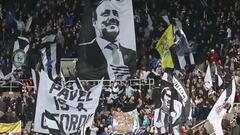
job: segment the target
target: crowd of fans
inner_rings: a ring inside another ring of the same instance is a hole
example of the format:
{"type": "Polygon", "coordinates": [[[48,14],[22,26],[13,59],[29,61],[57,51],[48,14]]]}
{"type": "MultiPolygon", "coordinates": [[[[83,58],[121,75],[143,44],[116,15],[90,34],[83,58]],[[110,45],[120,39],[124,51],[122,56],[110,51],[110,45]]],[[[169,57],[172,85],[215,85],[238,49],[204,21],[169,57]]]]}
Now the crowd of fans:
{"type": "MultiPolygon", "coordinates": [[[[194,56],[196,65],[187,65],[185,69],[180,76],[186,87],[189,90],[192,103],[192,119],[184,125],[187,130],[201,121],[205,120],[214,104],[222,91],[215,86],[213,92],[209,93],[204,87],[204,77],[207,65],[211,64],[213,74],[214,72],[214,65],[218,66],[224,79],[224,85],[221,87],[227,87],[233,75],[237,81],[237,85],[239,88],[240,80],[240,19],[240,0],[210,0],[206,1],[186,0],[172,0],[168,1],[154,0],[133,0],[137,51],[137,70],[133,78],[145,80],[152,75],[147,74],[151,72],[156,80],[156,76],[161,77],[162,72],[159,55],[155,49],[156,43],[164,31],[167,25],[162,18],[163,14],[169,17],[177,17],[182,23],[183,30],[186,34],[189,41],[190,48],[194,56]],[[149,27],[148,15],[150,15],[152,22],[152,27],[149,27]]],[[[57,29],[58,41],[62,47],[62,57],[76,57],[75,47],[80,37],[81,25],[83,12],[84,2],[77,0],[17,0],[19,1],[8,0],[0,5],[0,69],[6,73],[11,71],[11,54],[14,42],[17,36],[21,35],[27,37],[30,42],[30,52],[31,58],[35,60],[34,62],[40,61],[36,54],[41,53],[35,48],[40,42],[40,35],[52,29],[57,29]]],[[[89,131],[101,134],[110,134],[112,121],[111,112],[114,110],[127,109],[123,107],[138,107],[140,124],[145,134],[153,134],[152,122],[154,105],[153,104],[152,94],[153,90],[148,87],[141,87],[141,89],[132,87],[127,82],[124,84],[127,88],[121,97],[112,103],[108,103],[107,99],[104,95],[101,97],[95,122],[89,131]]],[[[5,96],[0,98],[0,102],[5,102],[6,106],[6,117],[0,121],[7,122],[14,122],[19,120],[23,120],[23,127],[29,121],[33,121],[36,101],[36,93],[33,91],[28,91],[14,96],[10,98],[5,96]]],[[[23,70],[17,79],[27,78],[26,74],[23,70]]],[[[238,87],[236,97],[236,102],[240,103],[240,93],[238,87]]],[[[198,133],[205,134],[205,129],[201,127],[198,133]]]]}

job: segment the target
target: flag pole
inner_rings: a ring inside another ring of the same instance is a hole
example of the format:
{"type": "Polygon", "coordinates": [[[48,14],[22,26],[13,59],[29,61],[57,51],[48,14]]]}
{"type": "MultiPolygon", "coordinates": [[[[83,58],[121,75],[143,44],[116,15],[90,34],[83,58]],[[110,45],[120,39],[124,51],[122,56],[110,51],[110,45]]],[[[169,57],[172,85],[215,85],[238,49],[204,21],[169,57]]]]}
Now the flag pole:
{"type": "Polygon", "coordinates": [[[173,109],[174,105],[174,98],[176,97],[173,97],[177,94],[174,90],[173,86],[173,82],[172,77],[173,79],[172,69],[166,69],[166,71],[168,75],[169,82],[171,85],[170,90],[171,88],[171,95],[170,106],[169,113],[168,117],[169,117],[168,133],[171,134],[173,130],[173,126],[172,122],[173,120],[171,114],[172,111],[173,113],[174,107],[173,109]]]}
{"type": "Polygon", "coordinates": [[[217,92],[219,92],[218,81],[217,67],[216,63],[214,66],[216,67],[214,67],[215,69],[214,78],[215,76],[214,80],[215,78],[215,85],[214,85],[216,93],[217,92]]]}

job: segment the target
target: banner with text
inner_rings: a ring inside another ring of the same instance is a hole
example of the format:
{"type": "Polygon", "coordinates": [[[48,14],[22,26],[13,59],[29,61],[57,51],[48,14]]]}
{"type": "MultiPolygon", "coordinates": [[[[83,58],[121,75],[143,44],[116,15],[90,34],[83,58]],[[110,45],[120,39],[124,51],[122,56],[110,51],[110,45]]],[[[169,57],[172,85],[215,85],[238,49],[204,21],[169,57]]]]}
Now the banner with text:
{"type": "Polygon", "coordinates": [[[127,133],[132,132],[138,129],[139,127],[138,113],[136,109],[135,110],[128,112],[114,112],[113,115],[113,127],[114,133],[119,134],[123,134],[127,133]]]}
{"type": "Polygon", "coordinates": [[[80,87],[73,87],[73,89],[69,89],[56,84],[51,81],[46,73],[42,71],[40,74],[40,82],[38,91],[38,95],[37,102],[35,118],[34,131],[42,133],[49,133],[48,128],[46,124],[45,111],[46,110],[52,114],[59,123],[62,123],[62,125],[66,134],[75,133],[80,129],[83,129],[87,127],[91,126],[94,118],[94,114],[99,102],[99,98],[101,93],[102,87],[102,81],[97,85],[93,87],[86,91],[83,87],[79,88],[80,87]]]}

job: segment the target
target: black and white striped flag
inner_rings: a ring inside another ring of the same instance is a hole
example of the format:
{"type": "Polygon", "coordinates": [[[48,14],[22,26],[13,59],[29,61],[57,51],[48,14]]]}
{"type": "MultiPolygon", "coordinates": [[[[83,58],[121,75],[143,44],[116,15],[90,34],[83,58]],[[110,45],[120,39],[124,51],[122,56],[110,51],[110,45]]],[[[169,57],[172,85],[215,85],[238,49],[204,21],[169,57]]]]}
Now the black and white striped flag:
{"type": "Polygon", "coordinates": [[[50,34],[45,36],[41,39],[41,44],[42,62],[43,70],[47,73],[50,79],[53,80],[59,75],[60,71],[60,50],[56,41],[56,35],[54,34],[50,34]]]}
{"type": "Polygon", "coordinates": [[[154,116],[154,126],[161,129],[159,130],[162,134],[167,132],[168,130],[172,131],[172,133],[177,135],[180,134],[179,129],[180,125],[186,121],[189,116],[191,111],[190,106],[190,102],[189,93],[185,87],[183,86],[181,81],[177,76],[173,76],[168,73],[164,73],[162,79],[160,89],[159,91],[154,93],[154,97],[158,95],[158,100],[157,98],[158,101],[160,96],[160,104],[158,103],[159,101],[156,102],[156,106],[157,104],[161,105],[155,109],[154,116]]]}
{"type": "Polygon", "coordinates": [[[154,111],[154,126],[160,129],[160,132],[161,134],[165,134],[169,131],[174,134],[180,134],[179,131],[179,124],[181,117],[182,112],[182,108],[183,106],[181,101],[178,101],[178,93],[173,87],[172,81],[173,79],[171,74],[165,72],[162,78],[161,82],[160,89],[156,91],[155,96],[159,95],[158,96],[158,99],[159,101],[156,101],[156,108],[154,111]]]}
{"type": "Polygon", "coordinates": [[[195,63],[193,55],[190,49],[189,48],[189,44],[186,36],[182,29],[178,29],[175,33],[174,36],[175,34],[175,40],[176,38],[175,44],[176,42],[176,47],[175,47],[178,59],[180,66],[181,69],[185,69],[185,66],[188,65],[194,65],[195,63]]]}
{"type": "Polygon", "coordinates": [[[114,82],[112,86],[109,88],[110,92],[110,94],[107,98],[108,103],[110,104],[115,103],[113,102],[120,98],[123,93],[124,93],[126,88],[122,83],[114,82]]]}

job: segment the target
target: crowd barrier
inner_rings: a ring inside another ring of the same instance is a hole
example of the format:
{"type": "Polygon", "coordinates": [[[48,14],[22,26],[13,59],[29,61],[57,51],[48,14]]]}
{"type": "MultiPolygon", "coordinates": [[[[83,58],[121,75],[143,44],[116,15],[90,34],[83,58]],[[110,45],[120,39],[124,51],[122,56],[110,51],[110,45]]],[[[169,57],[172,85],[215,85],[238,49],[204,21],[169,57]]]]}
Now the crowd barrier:
{"type": "MultiPolygon", "coordinates": [[[[4,88],[7,89],[9,89],[9,94],[12,94],[12,90],[15,88],[23,87],[27,88],[27,87],[32,89],[34,88],[34,84],[31,86],[26,86],[26,82],[30,81],[29,80],[33,81],[30,79],[21,79],[23,80],[13,81],[0,81],[0,90],[4,88]]],[[[128,81],[129,85],[134,88],[141,89],[145,87],[145,88],[152,89],[154,88],[154,79],[149,79],[145,80],[139,79],[131,79],[129,80],[128,81]]],[[[208,120],[204,120],[191,128],[194,132],[195,131],[201,126],[205,126],[209,131],[212,131],[212,128],[209,124],[208,120]]],[[[99,80],[81,80],[82,83],[88,83],[92,85],[95,85],[99,83],[101,81],[99,80]]],[[[234,103],[235,106],[237,106],[238,110],[233,110],[234,112],[230,113],[240,113],[240,103],[234,103]]],[[[103,82],[105,86],[110,86],[113,81],[111,80],[104,80],[103,82]]],[[[73,83],[76,80],[70,80],[66,82],[66,85],[73,83]]],[[[230,117],[229,117],[230,119],[232,118],[230,117]]],[[[119,80],[118,82],[120,82],[119,80]]]]}
{"type": "MultiPolygon", "coordinates": [[[[26,90],[29,89],[34,89],[34,85],[32,79],[21,79],[23,80],[9,81],[0,81],[0,93],[2,89],[8,89],[9,92],[13,92],[13,89],[21,88],[26,90]],[[32,82],[29,82],[30,81],[32,82]]],[[[153,89],[154,87],[154,79],[145,79],[147,80],[139,79],[130,79],[128,80],[127,80],[130,86],[134,88],[142,90],[140,89],[144,88],[153,89]]],[[[88,84],[95,85],[97,84],[101,81],[99,80],[81,80],[81,83],[85,84],[86,83],[90,83],[88,84]]],[[[104,80],[103,82],[105,86],[110,86],[113,81],[111,80],[104,80]]],[[[76,81],[74,80],[68,80],[65,85],[68,85],[76,81]]],[[[118,81],[116,82],[120,82],[122,81],[118,81]]]]}

